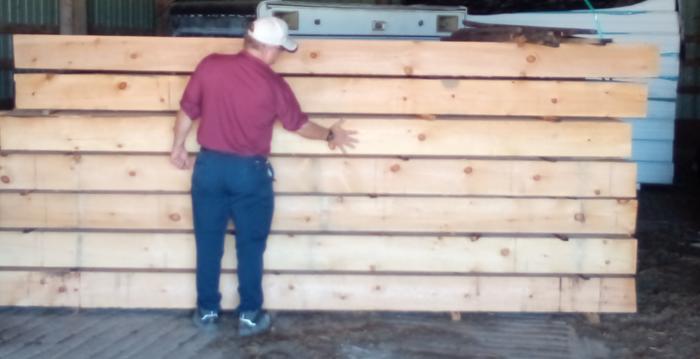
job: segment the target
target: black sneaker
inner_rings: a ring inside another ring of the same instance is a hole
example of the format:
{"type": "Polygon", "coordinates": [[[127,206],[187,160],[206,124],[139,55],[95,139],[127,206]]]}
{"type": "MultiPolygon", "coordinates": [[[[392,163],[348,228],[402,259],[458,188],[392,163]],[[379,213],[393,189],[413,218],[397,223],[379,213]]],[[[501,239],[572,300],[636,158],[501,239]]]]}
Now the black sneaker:
{"type": "Polygon", "coordinates": [[[219,319],[219,315],[218,311],[204,310],[200,308],[196,308],[193,313],[192,319],[194,323],[198,328],[203,329],[208,331],[217,329],[219,319]]]}
{"type": "Polygon", "coordinates": [[[271,328],[271,318],[269,314],[261,309],[256,311],[244,311],[239,314],[239,337],[245,337],[255,335],[265,332],[271,328]]]}

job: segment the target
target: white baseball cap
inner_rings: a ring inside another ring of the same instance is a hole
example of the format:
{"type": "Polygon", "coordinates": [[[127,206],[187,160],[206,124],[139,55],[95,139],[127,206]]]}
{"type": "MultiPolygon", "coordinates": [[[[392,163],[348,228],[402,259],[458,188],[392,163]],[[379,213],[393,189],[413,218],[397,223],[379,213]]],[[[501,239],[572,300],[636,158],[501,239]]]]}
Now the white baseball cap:
{"type": "Polygon", "coordinates": [[[264,44],[275,46],[280,46],[289,51],[295,51],[297,48],[297,43],[289,37],[287,23],[279,18],[275,17],[261,17],[254,21],[250,30],[248,30],[248,35],[254,39],[264,44]]]}

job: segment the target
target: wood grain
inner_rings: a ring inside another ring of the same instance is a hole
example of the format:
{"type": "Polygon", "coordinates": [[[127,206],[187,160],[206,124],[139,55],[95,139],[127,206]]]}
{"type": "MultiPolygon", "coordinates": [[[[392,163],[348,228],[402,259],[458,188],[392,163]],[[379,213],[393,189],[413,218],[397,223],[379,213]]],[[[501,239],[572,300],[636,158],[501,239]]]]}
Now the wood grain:
{"type": "MultiPolygon", "coordinates": [[[[559,233],[615,234],[631,235],[635,231],[637,202],[633,200],[597,199],[592,200],[554,199],[415,197],[386,197],[298,196],[291,195],[277,197],[273,230],[280,231],[424,232],[467,233],[559,233]]],[[[76,228],[178,230],[192,229],[191,198],[187,195],[169,195],[147,194],[142,195],[49,193],[0,193],[0,228],[76,228]]]]}
{"type": "MultiPolygon", "coordinates": [[[[516,120],[504,118],[481,118],[462,120],[449,118],[428,120],[407,117],[393,118],[378,116],[346,117],[344,128],[357,131],[358,145],[348,153],[355,155],[426,156],[574,157],[597,158],[627,158],[631,156],[631,125],[620,121],[589,121],[577,120],[556,122],[539,120],[516,120]]],[[[132,116],[126,115],[104,116],[81,116],[63,115],[54,117],[0,117],[0,149],[7,151],[55,151],[152,152],[169,153],[172,143],[174,116],[132,116]]],[[[272,154],[341,154],[337,151],[330,151],[324,141],[311,141],[277,126],[273,134],[272,154]]],[[[313,116],[312,120],[324,126],[330,126],[341,118],[333,116],[313,116]]],[[[188,149],[195,152],[198,148],[194,128],[188,141],[188,149]]]]}
{"type": "MultiPolygon", "coordinates": [[[[381,273],[385,272],[446,273],[589,274],[634,274],[636,270],[636,239],[571,238],[567,241],[552,237],[487,237],[465,236],[458,237],[351,235],[288,235],[276,234],[269,237],[265,258],[265,269],[271,271],[320,271],[381,273]]],[[[4,231],[0,233],[0,267],[120,268],[137,271],[141,269],[194,269],[196,265],[193,234],[140,233],[24,232],[4,231]]],[[[229,235],[226,242],[223,268],[229,270],[237,268],[234,241],[229,235]]]]}
{"type": "MultiPolygon", "coordinates": [[[[506,277],[470,276],[405,276],[268,274],[262,279],[266,298],[265,308],[273,310],[343,310],[422,311],[561,312],[636,312],[635,282],[633,278],[590,278],[586,280],[575,277],[506,277]]],[[[192,273],[55,272],[0,271],[0,305],[23,306],[68,306],[86,308],[193,308],[195,304],[195,282],[192,273]]],[[[237,304],[236,281],[233,275],[222,275],[223,309],[233,309],[237,304]]]]}
{"type": "MultiPolygon", "coordinates": [[[[327,77],[287,77],[287,81],[296,95],[304,111],[310,113],[358,114],[471,115],[513,116],[579,116],[602,117],[645,117],[647,90],[644,84],[613,82],[568,81],[421,79],[327,77]]],[[[146,75],[71,74],[40,74],[15,74],[17,109],[166,111],[178,109],[181,97],[188,80],[188,76],[146,75]]]]}
{"type": "MultiPolygon", "coordinates": [[[[299,50],[293,54],[284,53],[274,67],[275,71],[286,74],[320,74],[473,77],[552,77],[556,78],[617,77],[647,77],[657,75],[659,64],[658,51],[655,47],[641,44],[629,45],[612,44],[604,46],[562,44],[559,48],[527,44],[522,46],[512,43],[452,42],[381,40],[323,40],[299,39],[299,50]],[[440,58],[440,65],[435,67],[435,58],[440,58]]],[[[234,53],[242,49],[242,40],[217,38],[184,38],[99,36],[14,35],[15,67],[25,69],[156,72],[192,72],[199,61],[210,53],[234,53]],[[101,54],[99,56],[84,56],[88,52],[101,54]]]]}

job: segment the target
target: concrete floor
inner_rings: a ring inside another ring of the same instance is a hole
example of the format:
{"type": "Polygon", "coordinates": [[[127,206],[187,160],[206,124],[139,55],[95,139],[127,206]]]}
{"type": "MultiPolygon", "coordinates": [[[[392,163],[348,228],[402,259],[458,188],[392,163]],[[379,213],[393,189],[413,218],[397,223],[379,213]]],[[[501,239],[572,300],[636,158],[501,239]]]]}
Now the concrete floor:
{"type": "Polygon", "coordinates": [[[0,311],[0,359],[51,358],[334,358],[610,358],[610,351],[602,342],[581,337],[569,323],[566,316],[522,314],[466,314],[456,323],[446,314],[378,313],[275,313],[275,324],[272,332],[263,336],[242,340],[236,337],[234,327],[236,323],[231,314],[226,317],[217,333],[201,333],[193,327],[186,311],[91,310],[77,312],[64,309],[32,309],[4,308],[0,311]]]}

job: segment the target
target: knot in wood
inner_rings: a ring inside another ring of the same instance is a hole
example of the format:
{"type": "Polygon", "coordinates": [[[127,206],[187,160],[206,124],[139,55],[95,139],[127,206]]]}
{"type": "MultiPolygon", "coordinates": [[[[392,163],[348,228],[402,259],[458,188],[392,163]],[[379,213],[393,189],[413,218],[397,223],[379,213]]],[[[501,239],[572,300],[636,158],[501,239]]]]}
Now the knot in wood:
{"type": "Polygon", "coordinates": [[[405,74],[406,75],[411,76],[413,73],[413,67],[409,66],[404,66],[403,70],[405,74]]]}
{"type": "Polygon", "coordinates": [[[396,172],[400,171],[401,168],[399,164],[395,164],[390,167],[391,172],[397,173],[396,172]]]}
{"type": "Polygon", "coordinates": [[[601,195],[601,190],[596,189],[594,192],[594,194],[598,196],[601,195]]]}
{"type": "Polygon", "coordinates": [[[425,134],[422,133],[418,135],[418,140],[421,141],[425,141],[427,137],[425,134]]]}
{"type": "Polygon", "coordinates": [[[3,181],[1,182],[7,184],[11,182],[11,181],[10,177],[5,175],[5,176],[0,177],[0,181],[3,181]]]}
{"type": "Polygon", "coordinates": [[[569,241],[569,237],[566,236],[561,234],[554,234],[552,235],[562,241],[567,242],[569,241]]]}
{"type": "Polygon", "coordinates": [[[177,213],[173,213],[169,215],[170,220],[176,222],[181,220],[181,216],[177,213]]]}
{"type": "Polygon", "coordinates": [[[550,100],[552,104],[557,104],[559,100],[557,98],[553,98],[550,100]]]}
{"type": "Polygon", "coordinates": [[[130,56],[131,59],[137,59],[139,56],[139,54],[137,53],[131,53],[130,56]]]}
{"type": "Polygon", "coordinates": [[[128,174],[131,178],[132,177],[136,176],[136,171],[132,170],[128,172],[128,174]]]}
{"type": "Polygon", "coordinates": [[[470,166],[466,166],[468,167],[465,167],[463,171],[465,174],[469,174],[473,173],[473,168],[470,166]]]}
{"type": "Polygon", "coordinates": [[[511,251],[507,248],[502,248],[500,252],[501,256],[505,257],[509,256],[510,252],[511,251]]]}
{"type": "Polygon", "coordinates": [[[575,220],[582,223],[585,222],[586,219],[584,214],[582,213],[576,213],[574,217],[575,220]]]}
{"type": "Polygon", "coordinates": [[[534,63],[536,60],[537,59],[536,56],[532,55],[528,55],[530,56],[527,56],[526,61],[529,63],[534,63]]]}
{"type": "Polygon", "coordinates": [[[533,176],[533,180],[535,181],[539,181],[541,180],[541,176],[538,174],[537,174],[533,176]]]}
{"type": "Polygon", "coordinates": [[[127,83],[123,81],[118,84],[118,89],[122,90],[126,89],[128,85],[127,84],[127,83]]]}
{"type": "Polygon", "coordinates": [[[313,59],[317,59],[319,57],[319,53],[317,52],[311,52],[309,55],[310,58],[313,59]]]}

